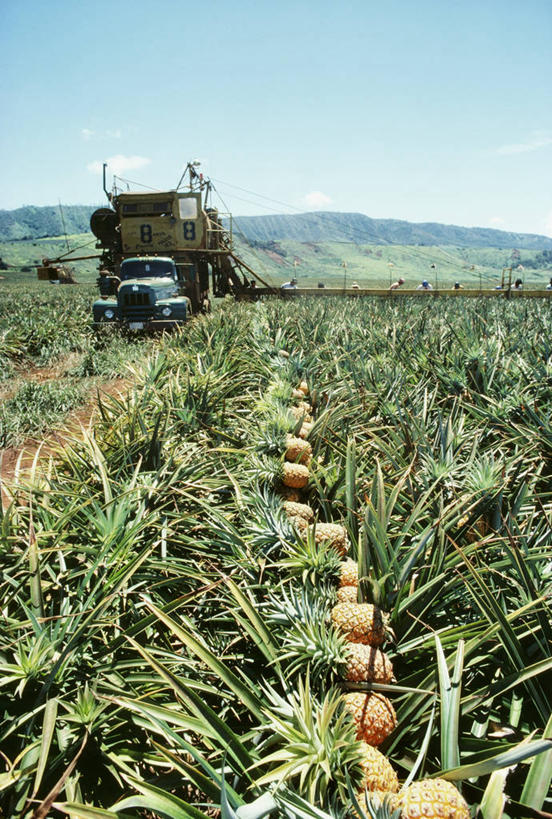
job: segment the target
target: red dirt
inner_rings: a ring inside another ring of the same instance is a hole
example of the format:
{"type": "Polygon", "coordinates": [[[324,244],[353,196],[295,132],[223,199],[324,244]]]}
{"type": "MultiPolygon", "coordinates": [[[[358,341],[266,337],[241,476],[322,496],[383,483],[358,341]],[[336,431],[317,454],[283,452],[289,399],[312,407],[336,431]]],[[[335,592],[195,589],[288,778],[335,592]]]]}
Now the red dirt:
{"type": "MultiPolygon", "coordinates": [[[[35,459],[42,459],[53,455],[73,438],[78,435],[81,429],[89,426],[98,409],[97,394],[108,396],[116,396],[123,395],[130,385],[129,380],[115,379],[95,385],[93,396],[91,395],[88,402],[59,421],[59,426],[45,433],[42,439],[28,438],[20,446],[7,448],[0,451],[0,483],[2,504],[4,508],[9,504],[10,498],[4,487],[14,481],[17,473],[24,473],[31,469],[35,459]]],[[[46,374],[49,368],[41,368],[40,373],[44,375],[40,380],[49,380],[46,374]]]]}
{"type": "Polygon", "coordinates": [[[72,354],[61,359],[54,365],[43,367],[37,367],[27,361],[16,369],[8,384],[4,384],[0,390],[0,400],[5,401],[13,396],[24,382],[36,382],[41,383],[60,378],[72,366],[76,366],[82,354],[72,354]]]}

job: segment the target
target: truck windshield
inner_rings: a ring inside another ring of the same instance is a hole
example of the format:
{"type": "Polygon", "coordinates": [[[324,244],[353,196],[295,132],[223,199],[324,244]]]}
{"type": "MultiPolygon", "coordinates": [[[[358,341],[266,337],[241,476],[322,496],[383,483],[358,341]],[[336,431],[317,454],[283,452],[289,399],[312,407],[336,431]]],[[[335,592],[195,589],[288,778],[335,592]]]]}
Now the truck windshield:
{"type": "Polygon", "coordinates": [[[157,259],[155,260],[131,260],[123,262],[121,266],[121,280],[160,277],[166,277],[175,278],[175,269],[174,264],[170,261],[157,259]]]}

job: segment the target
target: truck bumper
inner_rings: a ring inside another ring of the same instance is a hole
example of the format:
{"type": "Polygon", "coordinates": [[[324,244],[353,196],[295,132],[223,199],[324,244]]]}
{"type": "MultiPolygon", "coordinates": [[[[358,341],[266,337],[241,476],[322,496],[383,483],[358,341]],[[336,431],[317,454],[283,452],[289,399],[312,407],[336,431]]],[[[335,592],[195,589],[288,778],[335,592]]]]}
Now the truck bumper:
{"type": "Polygon", "coordinates": [[[132,322],[117,320],[107,320],[105,321],[93,322],[92,327],[97,330],[114,327],[132,332],[156,332],[173,330],[184,325],[186,320],[159,320],[137,321],[132,322]]]}

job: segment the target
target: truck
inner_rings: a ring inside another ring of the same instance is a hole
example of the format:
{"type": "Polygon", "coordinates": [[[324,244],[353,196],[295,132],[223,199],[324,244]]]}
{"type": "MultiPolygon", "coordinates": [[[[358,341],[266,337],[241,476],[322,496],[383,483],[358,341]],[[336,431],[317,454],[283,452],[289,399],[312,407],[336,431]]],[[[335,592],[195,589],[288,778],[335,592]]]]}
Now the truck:
{"type": "Polygon", "coordinates": [[[97,328],[107,325],[118,325],[123,324],[131,330],[169,330],[184,324],[190,313],[190,299],[181,292],[177,268],[173,259],[169,257],[144,256],[126,258],[120,263],[118,276],[111,275],[105,270],[101,269],[99,278],[100,298],[93,303],[93,325],[97,328]]]}

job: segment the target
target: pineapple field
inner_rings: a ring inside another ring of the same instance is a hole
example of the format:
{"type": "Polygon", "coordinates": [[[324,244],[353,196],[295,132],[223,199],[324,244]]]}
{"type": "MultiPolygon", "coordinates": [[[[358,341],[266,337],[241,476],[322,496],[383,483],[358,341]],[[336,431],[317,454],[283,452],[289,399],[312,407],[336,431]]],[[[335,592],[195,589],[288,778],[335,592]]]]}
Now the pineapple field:
{"type": "Polygon", "coordinates": [[[266,816],[305,819],[552,816],[552,308],[551,301],[330,299],[236,303],[228,300],[175,335],[158,340],[133,364],[132,385],[123,397],[100,397],[95,425],[17,477],[1,514],[0,749],[0,816],[27,819],[68,816],[77,818],[255,819],[266,816]]]}

